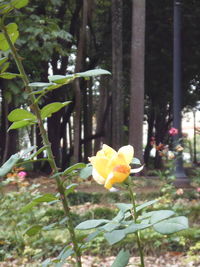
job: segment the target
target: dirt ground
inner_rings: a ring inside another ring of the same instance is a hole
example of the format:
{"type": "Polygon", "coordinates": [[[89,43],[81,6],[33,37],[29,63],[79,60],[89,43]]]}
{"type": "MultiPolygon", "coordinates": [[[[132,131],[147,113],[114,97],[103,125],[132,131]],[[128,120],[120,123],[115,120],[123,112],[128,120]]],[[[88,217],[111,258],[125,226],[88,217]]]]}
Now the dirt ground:
{"type": "MultiPolygon", "coordinates": [[[[181,253],[177,255],[176,254],[171,252],[171,253],[166,254],[158,257],[145,257],[145,267],[200,267],[200,264],[196,264],[193,262],[187,262],[187,258],[183,255],[181,253]]],[[[110,267],[114,261],[115,257],[109,257],[101,258],[89,256],[88,257],[87,255],[82,257],[82,267],[110,267]]],[[[6,262],[0,262],[0,267],[37,267],[41,266],[39,262],[32,262],[30,263],[26,262],[22,262],[19,260],[12,260],[14,261],[6,262]]],[[[134,267],[139,267],[140,260],[139,257],[131,257],[129,261],[129,265],[127,266],[134,267]]],[[[65,267],[72,267],[75,265],[72,263],[69,264],[67,263],[62,266],[65,267]]]]}

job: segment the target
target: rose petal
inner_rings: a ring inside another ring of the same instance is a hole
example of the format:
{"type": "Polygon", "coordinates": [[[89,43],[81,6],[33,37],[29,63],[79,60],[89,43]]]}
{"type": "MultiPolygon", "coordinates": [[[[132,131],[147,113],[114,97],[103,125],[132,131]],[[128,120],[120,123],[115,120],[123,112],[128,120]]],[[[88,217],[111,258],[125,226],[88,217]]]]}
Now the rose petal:
{"type": "Polygon", "coordinates": [[[129,164],[130,164],[133,158],[134,154],[134,150],[132,146],[130,145],[125,146],[121,147],[118,151],[118,154],[123,154],[124,158],[126,159],[126,163],[129,164]]]}
{"type": "Polygon", "coordinates": [[[95,168],[93,168],[92,175],[95,181],[99,184],[104,184],[105,182],[105,178],[104,178],[97,172],[95,168]]]}

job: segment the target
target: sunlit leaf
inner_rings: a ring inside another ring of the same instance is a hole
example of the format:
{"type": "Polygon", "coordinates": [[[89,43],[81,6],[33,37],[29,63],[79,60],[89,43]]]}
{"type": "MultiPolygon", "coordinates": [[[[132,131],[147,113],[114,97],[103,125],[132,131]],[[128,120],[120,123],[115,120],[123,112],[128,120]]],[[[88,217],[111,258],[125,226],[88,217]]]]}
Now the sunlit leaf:
{"type": "Polygon", "coordinates": [[[19,9],[26,6],[28,4],[29,0],[12,0],[11,3],[11,5],[18,9],[19,9]]]}
{"type": "Polygon", "coordinates": [[[38,82],[32,82],[34,83],[29,83],[29,86],[32,87],[47,87],[51,85],[52,85],[52,83],[38,82]]]}
{"type": "Polygon", "coordinates": [[[84,78],[97,76],[104,75],[110,75],[112,74],[108,71],[103,69],[93,69],[95,70],[90,70],[83,72],[78,73],[76,74],[80,77],[84,77],[84,78]]]}
{"type": "MultiPolygon", "coordinates": [[[[6,26],[6,28],[7,32],[12,43],[14,44],[18,38],[19,35],[18,28],[17,24],[13,23],[11,23],[6,26]]],[[[8,49],[10,48],[8,43],[3,33],[0,33],[0,49],[4,51],[10,50],[8,49]]]]}
{"type": "Polygon", "coordinates": [[[8,127],[8,131],[11,130],[22,128],[26,126],[32,125],[33,123],[33,121],[31,120],[23,120],[21,121],[13,122],[9,128],[8,127]]]}
{"type": "Polygon", "coordinates": [[[20,77],[22,75],[13,73],[5,72],[0,74],[0,78],[7,79],[12,79],[18,77],[20,77]]]}
{"type": "Polygon", "coordinates": [[[8,120],[12,122],[15,122],[25,120],[34,120],[32,121],[36,120],[36,116],[30,112],[26,110],[22,109],[16,109],[12,111],[11,111],[8,116],[8,120]]]}
{"type": "Polygon", "coordinates": [[[51,103],[45,106],[41,109],[41,116],[43,120],[44,118],[49,117],[54,113],[58,111],[62,108],[70,104],[71,102],[72,101],[68,101],[63,103],[57,102],[51,103]]]}
{"type": "Polygon", "coordinates": [[[61,75],[57,75],[49,76],[48,78],[50,82],[54,82],[58,84],[63,84],[61,85],[67,84],[73,81],[77,76],[78,75],[72,74],[68,75],[65,75],[67,76],[61,75]]]}

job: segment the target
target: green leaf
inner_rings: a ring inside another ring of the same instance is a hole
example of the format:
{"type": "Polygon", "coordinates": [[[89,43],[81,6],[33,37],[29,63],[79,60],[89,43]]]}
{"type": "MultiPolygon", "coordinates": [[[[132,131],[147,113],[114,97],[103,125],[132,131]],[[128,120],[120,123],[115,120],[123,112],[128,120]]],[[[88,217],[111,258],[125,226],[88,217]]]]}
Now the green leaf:
{"type": "Polygon", "coordinates": [[[103,69],[92,69],[94,70],[89,70],[84,72],[76,73],[79,77],[84,77],[84,78],[97,76],[102,75],[110,75],[112,74],[108,71],[103,69]]]}
{"type": "Polygon", "coordinates": [[[58,111],[62,108],[70,104],[71,102],[72,101],[68,101],[63,103],[57,102],[51,103],[45,106],[41,109],[41,113],[42,119],[47,118],[45,117],[49,117],[54,113],[58,111]]]}
{"type": "Polygon", "coordinates": [[[52,194],[48,193],[47,193],[43,195],[34,199],[33,201],[37,203],[45,202],[49,202],[59,199],[52,194]]]}
{"type": "Polygon", "coordinates": [[[152,226],[152,224],[139,224],[131,223],[125,230],[125,234],[128,234],[136,232],[136,231],[148,228],[152,226]]]}
{"type": "Polygon", "coordinates": [[[29,203],[25,206],[20,209],[20,212],[24,213],[25,212],[29,211],[31,209],[35,206],[39,204],[39,203],[46,202],[50,202],[56,200],[58,200],[58,198],[51,194],[47,193],[47,194],[42,195],[44,196],[40,196],[34,199],[29,203]]]}
{"type": "Polygon", "coordinates": [[[121,224],[120,223],[115,221],[112,221],[102,227],[100,228],[107,232],[111,232],[116,229],[120,227],[121,224]]]}
{"type": "Polygon", "coordinates": [[[86,165],[85,163],[77,163],[69,167],[65,170],[63,171],[62,176],[65,176],[75,170],[84,168],[86,165]]]}
{"type": "Polygon", "coordinates": [[[44,87],[42,88],[46,87],[45,88],[51,85],[52,85],[52,83],[38,82],[32,82],[34,83],[29,83],[29,86],[32,87],[44,87]]]}
{"type": "Polygon", "coordinates": [[[41,265],[42,267],[46,267],[50,265],[51,263],[52,265],[52,262],[50,258],[49,258],[45,260],[41,263],[41,265]]]}
{"type": "Polygon", "coordinates": [[[71,74],[69,75],[65,75],[67,76],[61,75],[57,75],[49,76],[48,78],[50,82],[55,82],[57,84],[63,84],[61,85],[67,84],[71,82],[76,78],[77,78],[77,75],[75,74],[71,74]]]}
{"type": "Polygon", "coordinates": [[[92,175],[92,173],[93,167],[90,165],[88,165],[80,171],[80,178],[85,179],[86,179],[92,175]]]}
{"type": "Polygon", "coordinates": [[[157,200],[152,200],[147,202],[146,202],[136,207],[136,210],[137,212],[143,209],[144,208],[149,206],[159,201],[157,200]]]}
{"type": "Polygon", "coordinates": [[[184,216],[178,216],[180,217],[169,218],[171,219],[164,220],[154,225],[153,227],[155,231],[160,233],[163,234],[170,234],[175,233],[182,230],[188,229],[188,219],[184,216]]]}
{"type": "Polygon", "coordinates": [[[7,63],[3,64],[1,71],[1,74],[5,74],[5,72],[8,68],[10,64],[9,62],[5,62],[7,63]]]}
{"type": "Polygon", "coordinates": [[[150,223],[154,224],[160,221],[168,218],[174,215],[175,214],[174,211],[168,210],[160,210],[158,211],[154,211],[150,219],[150,223]]]}
{"type": "Polygon", "coordinates": [[[139,220],[150,218],[153,214],[154,213],[158,211],[152,211],[150,212],[146,212],[139,216],[139,220]]]}
{"type": "Polygon", "coordinates": [[[10,127],[9,126],[8,131],[11,130],[25,127],[26,126],[34,124],[33,123],[33,121],[27,120],[22,120],[24,121],[20,121],[12,123],[10,127]]]}
{"type": "Polygon", "coordinates": [[[104,235],[106,239],[109,243],[111,245],[112,245],[120,241],[125,238],[126,234],[125,233],[125,229],[121,229],[123,230],[115,230],[109,233],[105,233],[104,235]]]}
{"type": "Polygon", "coordinates": [[[116,206],[124,213],[128,212],[127,211],[132,209],[133,207],[133,205],[131,204],[120,203],[116,203],[116,206]]]}
{"type": "Polygon", "coordinates": [[[58,225],[57,223],[54,223],[50,224],[46,226],[43,227],[43,230],[47,231],[51,230],[55,228],[55,226],[59,226],[58,225]]]}
{"type": "Polygon", "coordinates": [[[19,161],[20,157],[18,153],[13,155],[3,164],[3,165],[0,169],[0,177],[2,177],[6,175],[14,166],[18,161],[19,161]]]}
{"type": "Polygon", "coordinates": [[[22,76],[19,74],[5,72],[0,74],[0,78],[7,79],[11,79],[22,76]]]}
{"type": "MultiPolygon", "coordinates": [[[[37,151],[29,156],[26,160],[29,160],[37,156],[44,151],[47,147],[48,146],[44,146],[42,147],[37,151]]],[[[36,148],[34,145],[34,150],[36,148]]]]}
{"type": "Polygon", "coordinates": [[[141,165],[141,163],[139,159],[137,158],[133,158],[132,162],[131,163],[131,164],[140,165],[141,165]]]}
{"type": "Polygon", "coordinates": [[[108,222],[109,222],[109,220],[103,219],[95,220],[95,219],[93,220],[87,220],[83,222],[82,222],[76,226],[76,229],[81,230],[86,230],[95,228],[105,224],[108,222]]]}
{"type": "Polygon", "coordinates": [[[11,3],[12,6],[15,6],[13,7],[19,9],[23,7],[24,7],[28,4],[29,0],[12,0],[11,3]]]}
{"type": "Polygon", "coordinates": [[[111,266],[112,267],[123,267],[127,266],[129,261],[130,255],[129,251],[122,249],[118,254],[115,260],[111,266]]]}
{"type": "Polygon", "coordinates": [[[67,187],[65,191],[65,194],[66,196],[73,192],[74,192],[75,188],[79,185],[77,184],[72,184],[68,186],[67,187]]]}
{"type": "Polygon", "coordinates": [[[32,121],[36,120],[36,116],[30,112],[26,110],[22,109],[16,109],[12,111],[11,111],[8,116],[8,120],[12,122],[15,122],[25,120],[34,120],[32,121]]]}
{"type": "Polygon", "coordinates": [[[0,13],[3,14],[7,13],[13,10],[15,8],[11,7],[11,5],[6,3],[7,4],[0,4],[0,13]]]}
{"type": "Polygon", "coordinates": [[[34,225],[32,226],[26,230],[24,234],[27,234],[29,236],[33,236],[37,234],[41,231],[42,227],[41,225],[34,225]]]}
{"type": "Polygon", "coordinates": [[[64,248],[60,253],[57,258],[57,259],[61,260],[65,260],[66,259],[74,253],[74,250],[70,247],[68,246],[64,248]]]}
{"type": "Polygon", "coordinates": [[[91,241],[98,236],[101,232],[101,230],[100,232],[98,228],[97,230],[91,233],[85,238],[84,239],[85,242],[90,242],[91,241]]]}
{"type": "MultiPolygon", "coordinates": [[[[18,38],[19,35],[18,28],[17,24],[13,23],[11,23],[7,25],[6,28],[8,34],[12,43],[14,44],[18,38]]],[[[10,48],[8,43],[3,33],[0,33],[0,49],[4,51],[10,50],[8,49],[10,48]]]]}
{"type": "Polygon", "coordinates": [[[36,150],[36,146],[31,146],[22,151],[22,154],[20,151],[21,158],[22,158],[26,155],[33,151],[35,148],[36,150]]]}
{"type": "Polygon", "coordinates": [[[4,57],[0,59],[0,66],[4,64],[8,59],[7,57],[4,57]]]}

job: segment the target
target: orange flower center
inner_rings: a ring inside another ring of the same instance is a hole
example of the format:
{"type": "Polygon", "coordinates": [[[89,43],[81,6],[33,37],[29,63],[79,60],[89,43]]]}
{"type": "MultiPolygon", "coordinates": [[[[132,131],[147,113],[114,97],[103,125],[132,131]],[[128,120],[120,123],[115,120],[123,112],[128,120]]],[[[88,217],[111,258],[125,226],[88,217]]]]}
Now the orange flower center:
{"type": "Polygon", "coordinates": [[[112,170],[115,172],[124,173],[125,174],[130,173],[130,167],[125,165],[118,165],[112,170]]]}

